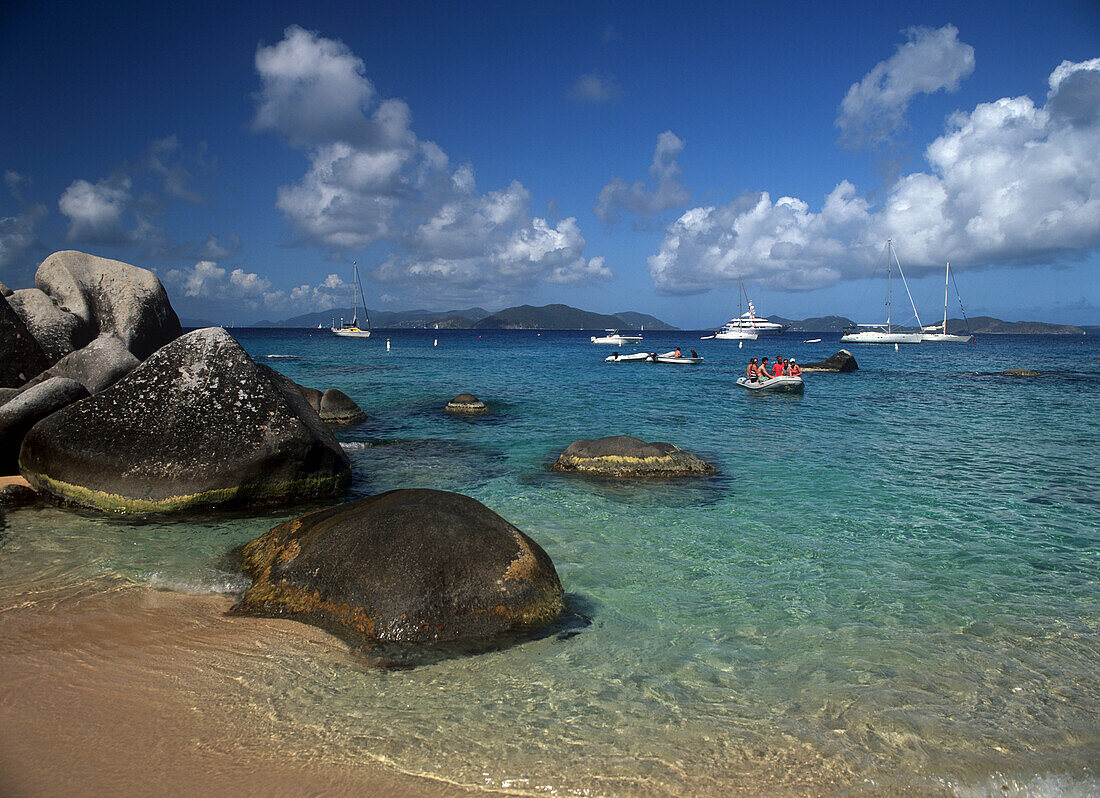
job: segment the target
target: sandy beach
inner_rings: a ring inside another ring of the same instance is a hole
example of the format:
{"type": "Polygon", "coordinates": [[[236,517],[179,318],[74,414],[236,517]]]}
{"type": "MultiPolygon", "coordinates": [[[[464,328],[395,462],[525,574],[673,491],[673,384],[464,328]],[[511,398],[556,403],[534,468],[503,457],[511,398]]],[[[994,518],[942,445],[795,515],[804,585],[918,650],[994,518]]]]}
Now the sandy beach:
{"type": "Polygon", "coordinates": [[[277,650],[312,657],[347,657],[346,645],[315,629],[297,623],[225,616],[233,600],[223,596],[195,596],[125,588],[113,593],[63,597],[43,594],[4,599],[0,619],[5,640],[0,655],[0,793],[9,796],[233,795],[298,796],[312,795],[459,796],[471,793],[447,784],[402,774],[380,763],[360,762],[351,768],[327,761],[314,750],[293,750],[293,742],[280,737],[273,721],[253,711],[238,675],[249,662],[262,662],[277,650]]]}

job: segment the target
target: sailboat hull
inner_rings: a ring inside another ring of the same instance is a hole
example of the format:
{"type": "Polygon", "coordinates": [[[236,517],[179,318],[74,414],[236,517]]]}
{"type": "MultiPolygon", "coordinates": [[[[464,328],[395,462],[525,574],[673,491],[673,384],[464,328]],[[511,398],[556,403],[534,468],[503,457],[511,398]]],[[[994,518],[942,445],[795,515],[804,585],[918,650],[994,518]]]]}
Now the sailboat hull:
{"type": "Polygon", "coordinates": [[[867,330],[843,335],[840,340],[844,343],[892,344],[896,343],[917,344],[922,342],[923,337],[922,333],[902,333],[867,330]]]}
{"type": "Polygon", "coordinates": [[[357,338],[369,338],[371,334],[371,330],[349,329],[334,329],[332,331],[334,335],[342,337],[357,338]]]}
{"type": "Polygon", "coordinates": [[[936,333],[926,333],[921,336],[922,342],[943,343],[948,342],[965,343],[971,341],[971,336],[967,335],[963,335],[936,333]]]}

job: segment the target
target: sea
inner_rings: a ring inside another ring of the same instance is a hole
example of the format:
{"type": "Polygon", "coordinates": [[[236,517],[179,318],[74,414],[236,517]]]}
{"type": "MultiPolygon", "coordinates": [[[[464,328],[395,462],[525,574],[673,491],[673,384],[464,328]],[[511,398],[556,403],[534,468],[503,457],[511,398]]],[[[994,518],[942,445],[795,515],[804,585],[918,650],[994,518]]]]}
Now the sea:
{"type": "MultiPolygon", "coordinates": [[[[274,745],[305,759],[346,769],[378,765],[490,793],[577,796],[867,795],[1100,796],[1100,346],[1092,336],[980,336],[968,344],[847,345],[859,363],[855,373],[807,373],[803,395],[751,395],[734,384],[751,356],[819,361],[842,348],[837,336],[789,333],[752,342],[701,340],[705,332],[649,332],[635,351],[697,350],[705,361],[697,366],[603,362],[616,347],[593,345],[588,331],[376,330],[370,340],[338,339],[324,330],[231,329],[251,356],[309,387],[343,390],[370,415],[368,422],[335,432],[355,471],[347,500],[399,488],[437,488],[473,496],[535,539],[554,560],[575,623],[568,632],[401,671],[372,668],[337,641],[252,656],[244,638],[232,674],[220,673],[243,720],[262,718],[274,745]],[[614,435],[673,443],[717,465],[716,476],[689,479],[608,481],[552,472],[549,466],[572,441],[614,435]],[[441,411],[449,398],[471,392],[490,406],[485,416],[462,418],[441,411]],[[1038,377],[1004,376],[1015,367],[1041,371],[1038,377]]],[[[5,511],[0,532],[0,610],[52,596],[48,611],[65,613],[65,597],[123,590],[238,597],[249,583],[233,569],[232,551],[278,523],[317,506],[131,519],[51,507],[5,511]]]]}

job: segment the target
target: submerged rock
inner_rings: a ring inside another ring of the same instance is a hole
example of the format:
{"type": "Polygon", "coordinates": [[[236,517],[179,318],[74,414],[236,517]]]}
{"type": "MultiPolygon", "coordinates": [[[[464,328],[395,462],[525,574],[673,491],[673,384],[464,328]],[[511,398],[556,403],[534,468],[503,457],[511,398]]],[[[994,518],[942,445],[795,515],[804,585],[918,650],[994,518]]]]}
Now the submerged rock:
{"type": "Polygon", "coordinates": [[[138,359],[143,360],[159,348],[180,336],[182,332],[178,318],[171,306],[164,288],[153,272],[124,263],[76,251],[61,251],[51,255],[43,261],[36,272],[35,285],[78,317],[93,331],[91,337],[106,333],[119,338],[138,359]]]}
{"type": "Polygon", "coordinates": [[[18,472],[18,457],[22,441],[35,424],[63,408],[89,395],[87,390],[77,381],[61,377],[53,377],[22,391],[16,396],[0,406],[0,474],[14,474],[18,472]]]}
{"type": "Polygon", "coordinates": [[[324,392],[321,398],[319,415],[323,421],[329,424],[344,425],[359,423],[367,418],[367,414],[348,396],[339,390],[330,388],[324,392]]]}
{"type": "Polygon", "coordinates": [[[800,367],[803,372],[838,372],[842,373],[858,370],[858,366],[852,353],[847,350],[841,350],[836,353],[825,360],[820,362],[801,364],[800,367]]]}
{"type": "Polygon", "coordinates": [[[458,645],[476,648],[498,642],[503,637],[533,632],[557,620],[563,611],[563,592],[551,559],[536,542],[475,499],[456,493],[425,489],[393,491],[310,513],[275,527],[243,548],[243,569],[254,581],[236,609],[242,613],[289,616],[327,629],[370,648],[458,645]]]}
{"type": "Polygon", "coordinates": [[[716,473],[716,468],[709,463],[669,443],[659,442],[650,443],[628,436],[615,436],[592,440],[585,439],[574,442],[559,456],[552,469],[556,471],[576,472],[619,477],[660,477],[690,475],[703,475],[716,473]]]}
{"type": "Polygon", "coordinates": [[[445,411],[453,413],[467,413],[474,414],[487,412],[488,408],[486,404],[473,395],[468,393],[463,393],[451,399],[445,407],[445,411]]]}
{"type": "Polygon", "coordinates": [[[34,487],[75,503],[117,512],[154,512],[230,504],[268,504],[339,495],[350,479],[350,465],[339,445],[290,380],[254,363],[240,345],[222,328],[209,328],[193,331],[162,348],[115,385],[84,401],[65,408],[36,424],[24,440],[19,460],[21,472],[34,487]]]}
{"type": "Polygon", "coordinates": [[[9,304],[4,297],[0,295],[0,387],[17,389],[46,369],[51,364],[49,359],[23,320],[9,304]]]}

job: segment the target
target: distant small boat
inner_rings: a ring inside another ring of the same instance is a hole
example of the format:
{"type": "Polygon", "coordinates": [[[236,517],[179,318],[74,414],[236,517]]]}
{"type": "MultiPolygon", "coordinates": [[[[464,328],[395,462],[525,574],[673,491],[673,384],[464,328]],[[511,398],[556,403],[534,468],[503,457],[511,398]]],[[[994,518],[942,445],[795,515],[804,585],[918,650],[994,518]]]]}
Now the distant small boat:
{"type": "Polygon", "coordinates": [[[822,341],[822,339],[818,338],[814,338],[816,339],[807,339],[802,342],[804,343],[818,343],[822,341]]]}
{"type": "Polygon", "coordinates": [[[592,343],[597,344],[624,345],[641,343],[642,339],[642,335],[624,335],[613,329],[607,329],[604,336],[592,336],[590,339],[592,343]]]}
{"type": "Polygon", "coordinates": [[[747,376],[738,378],[737,385],[753,393],[768,393],[772,392],[795,393],[801,393],[805,390],[802,378],[797,376],[781,376],[762,381],[752,381],[747,376]]]}

